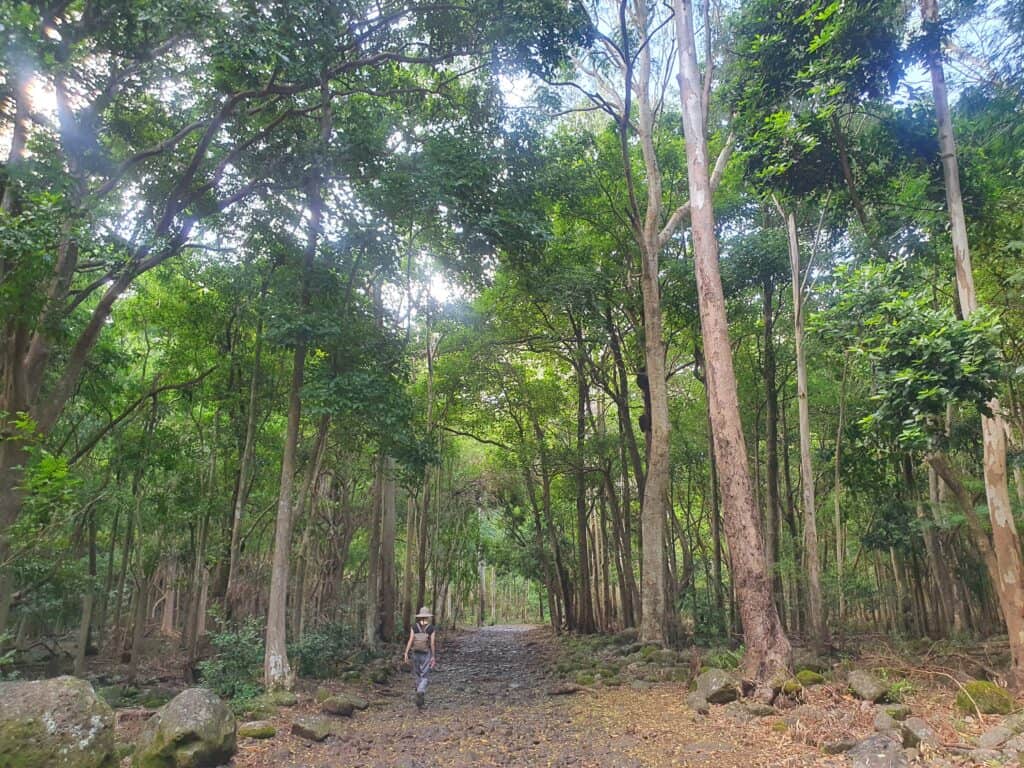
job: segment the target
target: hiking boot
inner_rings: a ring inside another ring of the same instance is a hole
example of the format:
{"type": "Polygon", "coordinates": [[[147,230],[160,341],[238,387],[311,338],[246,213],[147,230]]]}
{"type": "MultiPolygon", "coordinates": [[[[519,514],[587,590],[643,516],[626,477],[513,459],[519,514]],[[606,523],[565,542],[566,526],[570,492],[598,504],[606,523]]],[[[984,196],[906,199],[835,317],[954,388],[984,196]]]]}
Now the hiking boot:
{"type": "Polygon", "coordinates": [[[417,692],[415,696],[415,702],[418,709],[423,709],[425,705],[425,694],[422,692],[417,692]]]}

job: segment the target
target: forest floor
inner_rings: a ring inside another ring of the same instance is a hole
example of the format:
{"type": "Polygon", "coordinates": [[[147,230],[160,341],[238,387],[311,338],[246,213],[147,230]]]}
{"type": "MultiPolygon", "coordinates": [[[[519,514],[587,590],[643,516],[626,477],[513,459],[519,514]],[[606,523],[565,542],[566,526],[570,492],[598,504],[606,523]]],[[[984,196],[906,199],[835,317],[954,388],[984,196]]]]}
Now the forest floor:
{"type": "MultiPolygon", "coordinates": [[[[433,672],[424,711],[417,711],[413,699],[413,684],[410,673],[394,676],[388,684],[365,687],[327,681],[322,688],[362,695],[370,701],[369,710],[334,720],[336,734],[319,744],[291,735],[291,723],[300,717],[320,714],[311,689],[300,693],[298,706],[281,710],[276,718],[277,736],[265,741],[242,739],[232,765],[238,768],[410,768],[422,766],[561,766],[615,768],[657,768],[661,766],[769,767],[847,765],[844,757],[824,755],[818,747],[795,739],[791,728],[780,726],[781,717],[752,718],[739,706],[715,706],[707,716],[700,716],[686,706],[686,682],[646,682],[609,687],[585,686],[568,695],[552,695],[561,685],[554,667],[562,646],[545,627],[501,626],[440,636],[438,668],[433,672]]],[[[867,735],[872,715],[858,712],[852,702],[853,713],[832,713],[846,727],[860,719],[867,735]]]]}

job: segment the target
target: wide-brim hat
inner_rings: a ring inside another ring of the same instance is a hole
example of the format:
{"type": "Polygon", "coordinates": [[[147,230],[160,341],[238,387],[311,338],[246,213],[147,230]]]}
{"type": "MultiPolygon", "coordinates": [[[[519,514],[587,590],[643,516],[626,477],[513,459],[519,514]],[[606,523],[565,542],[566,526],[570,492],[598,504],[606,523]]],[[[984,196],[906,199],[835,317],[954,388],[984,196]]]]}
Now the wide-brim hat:
{"type": "Polygon", "coordinates": [[[416,618],[432,618],[433,616],[432,612],[425,606],[420,608],[415,617],[416,618]]]}

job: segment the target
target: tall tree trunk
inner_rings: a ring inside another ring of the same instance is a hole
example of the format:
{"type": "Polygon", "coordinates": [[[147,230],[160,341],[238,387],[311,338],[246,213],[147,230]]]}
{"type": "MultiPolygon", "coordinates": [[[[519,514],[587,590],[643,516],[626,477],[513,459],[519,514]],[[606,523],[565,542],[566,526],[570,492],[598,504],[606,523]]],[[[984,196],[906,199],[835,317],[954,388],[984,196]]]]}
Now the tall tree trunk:
{"type": "Polygon", "coordinates": [[[96,525],[95,512],[89,509],[86,523],[88,530],[89,580],[83,595],[82,604],[82,612],[78,635],[78,640],[73,665],[73,674],[78,677],[84,677],[86,669],[85,661],[89,642],[95,600],[97,568],[96,545],[96,525]]]}
{"type": "Polygon", "coordinates": [[[416,518],[418,513],[418,505],[411,493],[407,498],[407,505],[405,539],[406,544],[405,559],[403,571],[403,604],[402,609],[403,631],[408,632],[412,625],[414,613],[416,609],[413,605],[413,576],[415,556],[415,550],[414,543],[417,526],[416,518]]]}
{"type": "Polygon", "coordinates": [[[795,216],[792,211],[786,213],[776,199],[776,206],[786,222],[787,236],[791,274],[794,318],[794,334],[797,380],[797,394],[800,454],[800,468],[803,509],[804,557],[807,584],[809,636],[812,647],[819,653],[823,651],[828,641],[827,630],[824,620],[817,530],[815,489],[812,463],[806,355],[804,345],[804,307],[799,245],[795,216]]]}
{"type": "Polygon", "coordinates": [[[379,617],[380,554],[382,493],[384,466],[384,459],[381,454],[374,458],[374,477],[370,515],[368,520],[369,536],[367,563],[366,608],[364,620],[363,643],[368,649],[375,649],[378,643],[379,617]]]}
{"type": "Polygon", "coordinates": [[[178,560],[177,555],[172,555],[165,565],[164,574],[164,601],[162,613],[160,630],[161,634],[168,637],[173,635],[175,630],[177,583],[178,573],[178,560]]]}
{"type": "Polygon", "coordinates": [[[839,610],[838,621],[841,628],[846,617],[846,604],[844,580],[844,532],[842,520],[842,514],[841,495],[842,491],[841,472],[841,448],[845,422],[846,392],[848,369],[848,356],[844,354],[842,376],[840,385],[839,402],[839,412],[837,422],[833,473],[833,523],[835,535],[835,548],[839,610]]]}
{"type": "Polygon", "coordinates": [[[300,495],[301,517],[304,521],[302,537],[296,559],[297,568],[292,609],[292,630],[296,640],[301,640],[305,629],[306,605],[306,590],[307,584],[309,553],[313,524],[313,513],[315,490],[322,468],[330,425],[330,414],[323,414],[319,422],[312,456],[307,467],[300,495]]]}
{"type": "Polygon", "coordinates": [[[579,592],[577,620],[577,630],[584,634],[591,634],[595,631],[594,610],[591,587],[591,574],[588,539],[588,517],[586,483],[586,457],[585,450],[587,403],[589,396],[589,389],[586,377],[586,368],[585,351],[581,328],[574,323],[576,350],[577,357],[575,367],[577,387],[576,451],[574,473],[575,478],[576,506],[577,550],[579,569],[579,592]]]}
{"type": "MultiPolygon", "coordinates": [[[[774,309],[774,281],[769,275],[762,281],[763,353],[763,371],[765,390],[765,437],[766,537],[766,565],[774,586],[773,592],[777,611],[781,613],[783,596],[781,574],[777,567],[780,550],[781,511],[779,483],[778,418],[779,407],[775,345],[774,309]]],[[[709,435],[710,431],[710,415],[709,411],[709,435]]]]}
{"type": "Polygon", "coordinates": [[[257,416],[258,383],[262,348],[262,317],[257,321],[253,368],[250,381],[246,428],[243,451],[239,467],[232,522],[229,555],[229,564],[225,600],[228,617],[232,615],[236,606],[238,586],[238,576],[242,521],[250,487],[249,479],[253,462],[257,416]]]}
{"type": "MultiPolygon", "coordinates": [[[[1012,658],[1009,682],[1014,689],[1024,689],[1024,562],[1009,495],[1006,452],[1006,434],[1000,403],[995,398],[987,404],[992,416],[982,415],[983,457],[985,487],[993,536],[992,542],[998,567],[996,590],[1007,627],[1012,658]]],[[[938,128],[939,152],[942,163],[956,269],[956,281],[961,308],[966,318],[978,310],[978,303],[974,285],[967,229],[960,186],[957,154],[941,55],[936,36],[936,45],[927,52],[926,57],[931,75],[938,128]]],[[[939,24],[938,0],[920,0],[921,15],[925,26],[934,30],[939,24]]]]}
{"type": "Polygon", "coordinates": [[[395,639],[396,586],[395,581],[396,500],[395,459],[384,456],[384,471],[382,479],[381,539],[380,558],[380,637],[389,642],[395,639]]]}
{"type": "Polygon", "coordinates": [[[719,471],[726,529],[746,646],[744,670],[750,679],[765,683],[778,671],[790,668],[791,649],[772,599],[758,512],[754,501],[741,422],[723,292],[719,270],[701,84],[692,19],[692,3],[688,0],[673,0],[680,70],[679,81],[686,149],[697,286],[715,451],[719,471]]]}
{"type": "MultiPolygon", "coordinates": [[[[293,519],[293,488],[301,415],[301,394],[307,348],[304,340],[298,340],[294,349],[287,424],[282,459],[267,619],[264,667],[264,684],[268,689],[291,688],[295,682],[287,654],[287,600],[293,519]]],[[[311,174],[307,182],[307,203],[310,214],[301,278],[302,285],[301,306],[305,311],[310,305],[310,280],[323,223],[323,201],[321,188],[323,171],[322,167],[311,174]]],[[[325,152],[329,143],[331,132],[331,95],[327,76],[322,75],[321,91],[320,143],[325,152]]]]}

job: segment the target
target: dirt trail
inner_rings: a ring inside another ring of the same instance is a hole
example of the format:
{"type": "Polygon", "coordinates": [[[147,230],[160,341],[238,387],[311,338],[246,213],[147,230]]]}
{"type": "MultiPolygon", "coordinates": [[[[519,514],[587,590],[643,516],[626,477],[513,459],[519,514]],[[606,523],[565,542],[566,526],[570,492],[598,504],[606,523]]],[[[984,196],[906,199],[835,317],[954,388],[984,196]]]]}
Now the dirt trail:
{"type": "Polygon", "coordinates": [[[440,639],[438,667],[433,674],[423,713],[414,708],[411,674],[396,675],[390,684],[360,691],[335,683],[326,687],[361,693],[372,701],[370,708],[351,719],[337,719],[337,736],[314,745],[288,733],[292,719],[317,712],[310,696],[301,697],[299,707],[284,710],[276,720],[278,736],[266,742],[243,740],[233,765],[239,768],[395,768],[518,766],[573,766],[579,768],[646,768],[656,766],[821,766],[844,764],[840,759],[824,757],[814,748],[795,746],[789,738],[773,731],[766,719],[739,723],[719,707],[708,717],[698,717],[684,705],[686,687],[676,682],[587,690],[568,696],[548,695],[558,682],[549,672],[557,644],[546,629],[525,627],[492,627],[440,639]]]}

